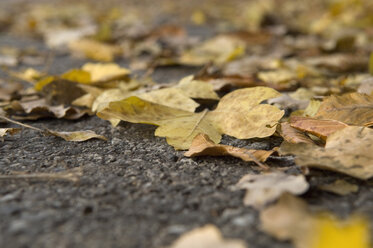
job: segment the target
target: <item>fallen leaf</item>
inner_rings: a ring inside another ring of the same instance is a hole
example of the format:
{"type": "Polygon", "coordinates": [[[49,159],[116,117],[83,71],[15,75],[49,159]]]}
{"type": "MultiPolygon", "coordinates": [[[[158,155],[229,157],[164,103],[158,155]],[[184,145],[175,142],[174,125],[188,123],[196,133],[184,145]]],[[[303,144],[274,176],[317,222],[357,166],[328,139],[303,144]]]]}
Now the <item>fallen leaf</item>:
{"type": "Polygon", "coordinates": [[[12,100],[12,98],[20,92],[23,88],[22,84],[14,82],[9,82],[1,80],[0,81],[0,103],[3,101],[8,101],[12,100]]]}
{"type": "Polygon", "coordinates": [[[169,248],[228,248],[245,248],[247,247],[244,241],[231,239],[224,239],[221,234],[218,228],[213,225],[206,225],[206,226],[194,229],[184,234],[175,241],[169,248]]]}
{"type": "Polygon", "coordinates": [[[280,136],[287,142],[295,144],[299,143],[303,143],[314,144],[314,143],[311,138],[307,136],[304,132],[298,130],[292,127],[291,126],[288,122],[284,122],[279,125],[277,130],[280,136]]]}
{"type": "Polygon", "coordinates": [[[288,175],[282,172],[270,172],[272,173],[258,174],[259,175],[248,174],[241,178],[235,186],[239,189],[243,189],[247,190],[244,199],[244,205],[253,207],[259,209],[263,207],[267,204],[279,198],[282,194],[286,192],[297,195],[305,193],[308,189],[309,185],[303,175],[288,175]]]}
{"type": "Polygon", "coordinates": [[[46,31],[45,37],[46,43],[49,47],[54,48],[56,48],[67,44],[75,40],[79,40],[85,36],[94,34],[96,29],[94,26],[85,26],[87,27],[76,28],[72,28],[60,30],[55,30],[47,32],[46,31]]]}
{"type": "Polygon", "coordinates": [[[352,193],[356,193],[359,189],[358,185],[352,184],[344,180],[339,179],[330,184],[326,184],[320,185],[318,187],[319,189],[337,194],[342,196],[347,195],[352,193]]]}
{"type": "Polygon", "coordinates": [[[268,82],[274,84],[288,84],[298,79],[298,77],[296,73],[290,70],[285,69],[281,69],[279,70],[271,71],[259,72],[257,76],[260,79],[263,81],[268,82]]]}
{"type": "Polygon", "coordinates": [[[300,166],[314,167],[336,171],[361,179],[368,179],[373,176],[373,155],[371,151],[371,148],[373,144],[373,130],[366,127],[348,126],[332,134],[327,138],[325,148],[309,144],[292,144],[285,142],[281,145],[279,152],[281,155],[291,154],[295,155],[295,163],[300,166]]]}
{"type": "Polygon", "coordinates": [[[143,99],[155,103],[170,107],[187,111],[193,112],[200,105],[190,98],[201,99],[207,99],[218,100],[219,98],[217,94],[214,91],[211,85],[206,82],[197,80],[193,80],[193,76],[189,76],[180,80],[178,84],[174,86],[139,94],[136,91],[131,94],[137,96],[143,99]]]}
{"type": "Polygon", "coordinates": [[[321,103],[320,101],[314,100],[310,100],[309,104],[305,110],[304,109],[303,116],[308,117],[314,117],[317,113],[320,107],[321,103]]]}
{"type": "Polygon", "coordinates": [[[306,60],[306,64],[320,68],[325,69],[332,72],[350,72],[366,70],[367,64],[369,63],[369,59],[365,56],[356,56],[353,54],[334,54],[332,55],[323,56],[315,57],[311,57],[306,60]]]}
{"type": "Polygon", "coordinates": [[[95,138],[107,141],[107,138],[101,135],[99,135],[94,132],[90,130],[78,131],[69,132],[63,131],[55,131],[47,129],[47,133],[61,138],[67,141],[80,142],[95,138]]]}
{"type": "Polygon", "coordinates": [[[57,105],[53,106],[47,103],[45,99],[35,99],[37,100],[25,101],[12,101],[11,106],[6,109],[6,112],[15,119],[22,120],[35,120],[40,118],[51,117],[69,119],[78,119],[83,116],[90,113],[90,111],[84,110],[74,107],[66,107],[63,105],[57,105]]]}
{"type": "Polygon", "coordinates": [[[187,76],[180,80],[180,82],[174,87],[178,89],[179,89],[186,95],[191,98],[198,99],[209,99],[218,100],[219,96],[214,92],[213,86],[206,82],[201,80],[196,80],[195,81],[194,76],[187,76]]]}
{"type": "Polygon", "coordinates": [[[237,37],[226,35],[221,35],[210,39],[195,47],[188,51],[185,51],[177,61],[179,64],[195,66],[202,65],[206,64],[212,61],[217,64],[222,64],[240,57],[244,54],[245,50],[245,43],[237,37]]]}
{"type": "Polygon", "coordinates": [[[11,135],[18,133],[21,129],[17,128],[0,128],[0,139],[4,137],[5,135],[9,133],[11,135]]]}
{"type": "Polygon", "coordinates": [[[46,76],[45,74],[36,70],[32,68],[28,68],[23,71],[19,72],[10,72],[10,76],[11,75],[16,78],[29,82],[34,83],[38,80],[39,80],[46,76]]]}
{"type": "Polygon", "coordinates": [[[259,87],[237,90],[223,97],[214,111],[205,111],[198,113],[184,111],[158,104],[149,102],[133,96],[123,100],[109,103],[109,106],[98,113],[98,117],[108,120],[113,118],[135,123],[141,123],[159,125],[155,133],[156,136],[166,137],[168,143],[178,149],[188,149],[196,135],[200,133],[208,135],[214,143],[219,143],[221,138],[222,133],[242,139],[246,139],[256,137],[266,137],[272,135],[275,131],[277,121],[283,116],[284,112],[271,105],[259,104],[265,100],[276,96],[280,93],[270,88],[259,87]]]}
{"type": "Polygon", "coordinates": [[[283,194],[276,204],[265,209],[260,212],[260,217],[261,229],[266,233],[280,240],[285,241],[290,240],[296,248],[310,248],[309,244],[312,242],[312,234],[313,226],[317,225],[315,220],[309,212],[307,205],[304,201],[290,194],[283,194]]]}
{"type": "MultiPolygon", "coordinates": [[[[175,88],[164,88],[166,89],[161,89],[140,94],[137,95],[140,98],[147,101],[154,103],[162,104],[162,105],[177,109],[183,110],[191,112],[194,112],[195,110],[199,105],[199,104],[186,95],[182,90],[175,88]]],[[[126,95],[122,95],[121,99],[125,98],[126,96],[126,95]]],[[[128,97],[131,94],[127,94],[128,97]]],[[[137,94],[135,92],[134,95],[136,95],[137,94]]]]}
{"type": "Polygon", "coordinates": [[[76,40],[69,42],[69,48],[74,55],[80,55],[93,60],[105,62],[110,62],[114,60],[115,56],[119,54],[121,49],[115,46],[102,43],[94,40],[86,39],[79,39],[81,40],[76,40]]]}
{"type": "Polygon", "coordinates": [[[0,180],[14,180],[18,179],[23,180],[48,180],[48,181],[52,180],[61,181],[59,180],[65,181],[78,182],[83,174],[83,169],[79,167],[77,168],[55,173],[27,173],[24,171],[14,171],[10,172],[13,174],[4,175],[0,175],[0,180]]]}
{"type": "MultiPolygon", "coordinates": [[[[37,91],[41,91],[47,86],[53,82],[60,81],[67,81],[75,84],[77,83],[85,85],[104,86],[113,81],[122,80],[126,80],[130,74],[129,70],[118,65],[114,63],[87,63],[83,65],[81,69],[72,69],[66,72],[59,76],[45,76],[35,83],[34,87],[37,91]]],[[[116,83],[113,84],[117,87],[119,85],[116,83]]],[[[81,86],[80,84],[75,87],[81,86]]],[[[58,93],[64,93],[63,91],[58,93]]]]}
{"type": "MultiPolygon", "coordinates": [[[[370,77],[363,80],[359,86],[357,90],[357,92],[363,94],[372,95],[373,91],[373,78],[371,75],[370,77]]],[[[373,71],[373,68],[372,69],[373,71]]]]}
{"type": "Polygon", "coordinates": [[[94,83],[104,82],[122,79],[124,79],[131,73],[128,69],[121,67],[118,65],[114,63],[87,63],[83,65],[81,69],[86,72],[90,72],[91,82],[94,83]]]}
{"type": "Polygon", "coordinates": [[[133,85],[129,84],[133,81],[131,81],[124,86],[128,86],[114,89],[110,89],[103,92],[95,99],[92,105],[92,111],[96,112],[101,110],[109,104],[110,102],[122,100],[131,96],[136,96],[142,99],[150,102],[159,104],[177,109],[193,112],[200,105],[191,98],[202,99],[207,99],[218,100],[219,98],[213,89],[211,85],[203,81],[193,80],[193,76],[189,76],[180,80],[180,82],[176,85],[149,91],[145,91],[141,88],[134,90],[139,87],[139,84],[133,85]]]}
{"type": "Polygon", "coordinates": [[[284,194],[276,204],[262,211],[260,214],[261,227],[263,231],[280,240],[290,240],[296,248],[315,248],[338,247],[349,248],[351,247],[366,248],[370,247],[370,235],[368,222],[364,218],[357,216],[350,217],[349,219],[342,221],[329,214],[317,215],[310,212],[305,202],[289,194],[284,194]]]}
{"type": "Polygon", "coordinates": [[[268,151],[266,150],[258,150],[241,148],[225,145],[216,144],[205,134],[198,134],[193,140],[191,145],[188,151],[183,154],[188,157],[205,156],[231,156],[239,158],[245,161],[258,161],[262,162],[266,161],[269,156],[275,151],[273,150],[268,151]]]}
{"type": "Polygon", "coordinates": [[[358,93],[348,93],[341,96],[337,96],[333,95],[327,98],[322,102],[318,111],[314,117],[318,119],[324,119],[335,120],[340,121],[349,125],[369,126],[373,124],[373,96],[358,93]]]}
{"type": "Polygon", "coordinates": [[[194,137],[199,133],[206,133],[214,142],[218,143],[221,138],[221,133],[213,126],[211,118],[206,111],[199,113],[195,113],[172,108],[162,105],[146,101],[136,96],[132,96],[123,100],[109,103],[108,107],[97,113],[99,117],[107,120],[118,119],[134,123],[140,123],[151,124],[159,126],[156,130],[155,135],[157,136],[166,137],[168,143],[178,149],[188,149],[190,146],[194,137]]]}
{"type": "Polygon", "coordinates": [[[81,69],[72,69],[61,75],[62,80],[63,79],[68,80],[72,82],[75,82],[84,84],[88,84],[92,82],[91,77],[91,73],[81,69]]]}
{"type": "Polygon", "coordinates": [[[294,116],[289,119],[289,122],[290,126],[301,131],[306,132],[312,134],[325,141],[327,137],[331,135],[331,134],[348,126],[348,125],[345,124],[339,121],[331,120],[321,120],[310,118],[304,117],[294,116]]]}
{"type": "Polygon", "coordinates": [[[357,248],[367,248],[371,247],[371,244],[369,226],[370,226],[366,218],[359,216],[350,217],[349,219],[341,221],[333,216],[327,215],[325,216],[321,216],[317,218],[317,222],[314,233],[312,242],[309,248],[328,248],[333,247],[344,248],[348,248],[352,247],[357,248]]]}
{"type": "Polygon", "coordinates": [[[65,106],[70,106],[73,101],[82,96],[86,93],[85,92],[81,87],[80,89],[79,84],[76,83],[68,80],[62,79],[57,79],[56,77],[56,79],[43,86],[40,92],[48,104],[53,105],[59,105],[63,104],[65,106]]]}
{"type": "Polygon", "coordinates": [[[309,102],[309,100],[298,100],[293,98],[288,94],[283,94],[277,98],[271,99],[267,102],[270,104],[273,104],[280,108],[285,109],[290,109],[295,110],[302,109],[306,108],[309,102]]]}
{"type": "Polygon", "coordinates": [[[216,109],[212,113],[214,116],[214,121],[222,132],[228,135],[241,139],[247,139],[257,137],[261,138],[271,136],[275,131],[277,122],[284,115],[284,111],[267,104],[259,104],[264,101],[278,96],[278,92],[270,88],[264,87],[252,87],[254,88],[240,89],[232,92],[224,96],[220,101],[216,109]]]}

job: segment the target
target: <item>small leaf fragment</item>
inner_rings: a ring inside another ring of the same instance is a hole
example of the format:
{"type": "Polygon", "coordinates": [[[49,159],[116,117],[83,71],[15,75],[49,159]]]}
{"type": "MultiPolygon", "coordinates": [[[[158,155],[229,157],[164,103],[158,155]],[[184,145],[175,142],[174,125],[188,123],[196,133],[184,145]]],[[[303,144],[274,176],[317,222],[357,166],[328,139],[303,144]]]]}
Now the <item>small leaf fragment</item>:
{"type": "Polygon", "coordinates": [[[211,224],[203,227],[197,228],[190,231],[184,234],[175,241],[169,248],[245,248],[247,247],[244,241],[231,239],[224,239],[221,233],[218,228],[211,224]]]}
{"type": "Polygon", "coordinates": [[[0,139],[4,137],[7,133],[8,134],[12,135],[18,133],[21,129],[19,128],[0,128],[0,139]]]}
{"type": "Polygon", "coordinates": [[[309,185],[303,175],[288,175],[282,172],[273,172],[269,173],[255,175],[253,174],[248,174],[241,178],[235,187],[239,189],[247,189],[244,199],[244,205],[248,206],[252,206],[259,209],[263,207],[267,204],[275,200],[281,196],[285,192],[293,194],[298,195],[305,193],[308,189],[309,185]]]}
{"type": "Polygon", "coordinates": [[[342,196],[347,195],[352,193],[356,193],[359,189],[359,186],[354,184],[352,184],[344,180],[339,179],[330,184],[326,184],[318,186],[319,189],[337,194],[342,196]]]}
{"type": "Polygon", "coordinates": [[[107,138],[101,135],[99,135],[94,132],[90,130],[78,131],[69,132],[63,131],[55,131],[47,129],[47,133],[61,138],[67,141],[80,142],[95,138],[107,141],[107,138]]]}
{"type": "Polygon", "coordinates": [[[114,60],[115,56],[120,53],[120,49],[118,47],[110,45],[105,44],[94,40],[86,39],[82,39],[80,40],[76,40],[69,43],[69,48],[72,52],[73,53],[85,56],[87,58],[92,59],[98,61],[106,62],[110,62],[114,60]]]}

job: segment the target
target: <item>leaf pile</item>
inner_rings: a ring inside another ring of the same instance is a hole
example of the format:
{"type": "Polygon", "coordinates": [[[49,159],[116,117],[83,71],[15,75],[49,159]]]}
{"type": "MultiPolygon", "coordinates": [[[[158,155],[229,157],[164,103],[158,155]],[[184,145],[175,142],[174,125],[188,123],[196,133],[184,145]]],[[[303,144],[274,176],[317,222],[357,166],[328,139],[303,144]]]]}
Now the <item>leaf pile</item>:
{"type": "MultiPolygon", "coordinates": [[[[303,201],[295,197],[315,188],[341,195],[353,194],[358,191],[358,186],[341,179],[325,184],[312,185],[315,168],[329,170],[362,180],[373,178],[373,58],[372,5],[370,0],[262,1],[221,1],[220,5],[212,1],[194,1],[182,8],[169,0],[162,0],[157,9],[126,3],[112,7],[96,3],[62,4],[57,8],[49,4],[28,4],[17,18],[0,11],[0,28],[15,34],[21,33],[44,40],[50,54],[64,54],[86,60],[86,64],[59,74],[48,73],[49,53],[27,49],[0,47],[0,65],[6,66],[7,77],[0,78],[0,139],[8,143],[8,135],[15,135],[20,129],[12,126],[17,125],[70,141],[84,141],[92,138],[107,139],[89,130],[69,132],[42,129],[18,121],[35,121],[42,118],[78,120],[84,116],[96,116],[110,122],[114,128],[122,122],[156,125],[155,136],[164,137],[167,143],[177,150],[188,150],[183,154],[188,157],[211,156],[231,156],[244,161],[258,173],[243,176],[231,189],[247,191],[243,203],[259,210],[263,231],[281,240],[289,240],[297,247],[305,248],[338,247],[369,247],[368,224],[358,217],[343,221],[311,212],[303,201]],[[152,81],[153,71],[166,66],[197,67],[199,72],[170,83],[152,81]],[[284,140],[280,146],[264,150],[232,146],[222,142],[224,136],[251,141],[280,137],[284,140]],[[186,27],[191,25],[209,28],[214,32],[203,37],[195,37],[186,27]],[[166,23],[160,18],[171,13],[179,18],[178,25],[166,23]],[[289,167],[282,167],[272,161],[291,160],[289,167]],[[22,71],[15,67],[19,65],[31,67],[22,71]],[[45,65],[46,70],[35,70],[37,65],[45,65]]],[[[170,247],[246,247],[242,242],[223,239],[215,227],[207,226],[185,234],[170,247]]]]}

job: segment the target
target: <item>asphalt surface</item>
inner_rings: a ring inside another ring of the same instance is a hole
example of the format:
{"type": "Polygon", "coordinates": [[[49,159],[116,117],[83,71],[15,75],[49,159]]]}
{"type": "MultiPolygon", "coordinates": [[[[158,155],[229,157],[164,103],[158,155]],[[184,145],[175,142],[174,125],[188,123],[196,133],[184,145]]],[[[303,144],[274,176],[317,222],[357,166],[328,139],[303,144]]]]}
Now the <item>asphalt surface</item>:
{"type": "MultiPolygon", "coordinates": [[[[26,123],[39,127],[68,131],[90,129],[109,138],[109,141],[93,140],[80,143],[67,142],[55,137],[46,137],[33,130],[25,129],[19,134],[12,136],[6,136],[4,142],[0,142],[0,174],[5,175],[17,171],[32,173],[46,172],[51,173],[63,172],[79,167],[83,174],[78,182],[36,179],[16,179],[10,180],[0,179],[0,247],[124,247],[128,248],[143,247],[151,248],[167,246],[184,232],[209,223],[217,225],[225,237],[244,239],[249,247],[256,248],[277,247],[282,248],[291,247],[290,243],[277,241],[260,231],[257,211],[242,204],[244,191],[232,191],[232,187],[245,173],[257,173],[258,169],[254,163],[244,162],[236,158],[222,157],[217,158],[207,157],[192,159],[184,157],[182,152],[177,152],[161,138],[154,136],[155,127],[146,125],[123,123],[114,129],[109,123],[96,117],[85,117],[75,121],[45,119],[26,123]]],[[[326,210],[331,211],[341,217],[346,217],[355,212],[362,212],[371,220],[373,216],[373,181],[360,181],[334,173],[312,170],[310,178],[311,189],[302,197],[316,210],[326,210]],[[343,197],[319,190],[315,187],[322,182],[330,182],[340,177],[360,186],[358,193],[343,197]]],[[[197,72],[199,68],[171,67],[157,69],[153,76],[156,82],[175,82],[184,76],[197,72]]],[[[255,140],[237,140],[225,136],[222,143],[249,148],[270,149],[281,144],[281,139],[275,137],[255,140]]],[[[86,62],[63,55],[56,57],[51,66],[51,73],[60,73],[72,68],[76,68],[86,62]]],[[[1,36],[0,45],[14,45],[19,47],[34,46],[41,50],[45,49],[41,42],[1,36]]],[[[267,164],[274,166],[294,166],[292,157],[279,158],[272,155],[267,164]]],[[[14,125],[0,123],[0,127],[9,127],[14,125]]],[[[25,68],[21,66],[15,69],[25,68]]]]}

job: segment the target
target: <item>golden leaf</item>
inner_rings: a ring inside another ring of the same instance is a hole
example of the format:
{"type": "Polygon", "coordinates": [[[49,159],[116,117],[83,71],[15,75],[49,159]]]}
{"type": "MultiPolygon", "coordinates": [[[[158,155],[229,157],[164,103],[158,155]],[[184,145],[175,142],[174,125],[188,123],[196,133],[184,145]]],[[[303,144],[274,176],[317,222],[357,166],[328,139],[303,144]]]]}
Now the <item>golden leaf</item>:
{"type": "Polygon", "coordinates": [[[86,72],[90,72],[91,82],[94,82],[93,83],[109,81],[123,79],[130,74],[129,70],[118,65],[114,63],[87,63],[83,65],[81,69],[86,72]]]}
{"type": "Polygon", "coordinates": [[[279,93],[271,88],[261,87],[252,88],[237,90],[223,97],[220,102],[216,110],[197,113],[190,112],[168,107],[163,105],[149,102],[133,96],[123,100],[109,103],[108,107],[99,112],[98,116],[104,119],[109,120],[113,118],[135,123],[142,123],[158,125],[155,135],[167,138],[167,142],[172,145],[177,149],[188,149],[196,135],[200,133],[208,135],[214,143],[219,143],[223,133],[239,138],[266,137],[272,135],[275,131],[275,126],[279,119],[283,116],[284,112],[273,106],[259,103],[269,98],[277,96],[279,93]]]}
{"type": "Polygon", "coordinates": [[[215,111],[213,111],[214,115],[214,121],[218,126],[220,131],[225,134],[241,139],[247,139],[257,137],[261,138],[270,136],[275,132],[277,123],[285,113],[274,106],[266,104],[259,104],[263,101],[281,95],[276,90],[266,87],[252,87],[254,88],[240,89],[228,94],[221,99],[215,111]]]}
{"type": "Polygon", "coordinates": [[[328,248],[332,247],[345,248],[370,248],[370,239],[369,224],[367,220],[361,217],[352,217],[345,221],[341,221],[331,216],[321,216],[317,218],[316,226],[314,227],[315,231],[312,244],[308,247],[313,248],[328,248]]]}
{"type": "Polygon", "coordinates": [[[85,84],[87,84],[91,83],[91,73],[88,72],[80,69],[73,69],[61,75],[61,78],[74,82],[85,84]]]}
{"type": "Polygon", "coordinates": [[[82,39],[80,40],[76,40],[69,43],[69,48],[72,52],[73,53],[85,56],[87,58],[92,59],[98,61],[106,62],[110,62],[113,61],[115,56],[120,53],[120,49],[118,47],[102,43],[94,40],[86,39],[82,39]]]}

